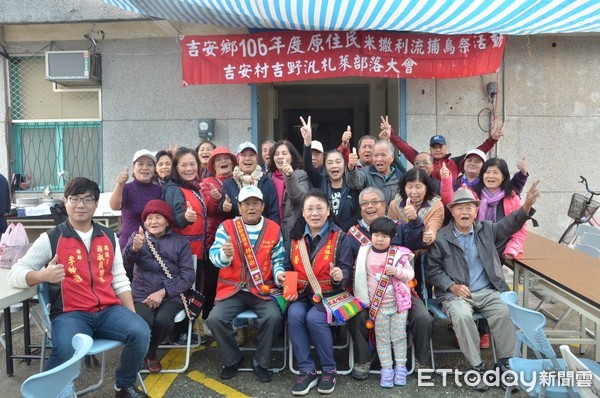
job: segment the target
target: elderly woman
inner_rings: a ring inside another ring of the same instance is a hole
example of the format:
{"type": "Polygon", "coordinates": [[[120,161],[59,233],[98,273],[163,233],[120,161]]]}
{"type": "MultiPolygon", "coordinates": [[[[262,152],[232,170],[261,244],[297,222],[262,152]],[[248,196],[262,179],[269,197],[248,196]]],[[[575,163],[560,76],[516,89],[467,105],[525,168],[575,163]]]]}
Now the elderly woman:
{"type": "Polygon", "coordinates": [[[173,222],[171,207],[162,200],[150,200],[144,208],[141,218],[145,224],[146,232],[140,226],[137,233],[133,233],[129,240],[124,252],[125,262],[134,268],[132,287],[133,300],[136,311],[149,325],[151,332],[151,338],[145,361],[148,369],[151,373],[161,372],[162,367],[157,355],[157,347],[166,336],[173,325],[175,315],[184,307],[180,294],[186,292],[192,285],[195,278],[189,242],[181,236],[173,232],[170,226],[173,222]],[[156,249],[156,255],[151,249],[156,249]]]}
{"type": "MultiPolygon", "coordinates": [[[[237,159],[227,147],[219,146],[214,149],[207,165],[208,170],[212,176],[204,178],[200,185],[203,197],[206,198],[207,216],[206,248],[210,248],[215,240],[215,234],[219,225],[227,218],[226,215],[218,211],[218,206],[222,196],[223,183],[232,177],[233,169],[237,164],[237,159]]],[[[205,322],[213,306],[215,297],[219,271],[210,261],[206,261],[201,269],[203,285],[200,288],[205,297],[202,314],[205,337],[212,335],[205,322]]]]}
{"type": "Polygon", "coordinates": [[[312,190],[304,198],[301,209],[303,218],[298,219],[291,234],[292,244],[284,265],[287,270],[298,272],[297,294],[286,299],[291,302],[288,308],[288,331],[299,368],[300,375],[292,388],[293,395],[305,395],[318,384],[318,392],[326,394],[333,392],[336,382],[336,365],[333,353],[333,340],[328,321],[328,316],[323,302],[325,298],[340,292],[351,285],[353,260],[349,237],[332,221],[331,210],[327,196],[319,190],[312,190]],[[319,381],[311,351],[311,346],[315,347],[323,373],[319,381]]]}
{"type": "Polygon", "coordinates": [[[303,160],[304,169],[308,176],[312,186],[326,193],[334,218],[334,222],[341,228],[346,231],[356,223],[360,217],[360,207],[358,201],[358,192],[348,187],[346,183],[345,176],[346,165],[343,154],[337,149],[329,151],[325,153],[324,160],[326,175],[324,175],[313,165],[312,158],[312,130],[309,116],[309,122],[307,123],[301,118],[303,125],[300,130],[304,141],[303,160]]]}
{"type": "Polygon", "coordinates": [[[173,157],[172,153],[165,150],[161,150],[156,153],[156,173],[157,181],[158,185],[162,186],[170,176],[172,168],[172,163],[173,157]]]}
{"type": "Polygon", "coordinates": [[[196,148],[196,152],[199,159],[199,163],[198,178],[200,182],[205,178],[211,175],[210,170],[208,170],[208,163],[213,151],[216,147],[214,143],[208,140],[202,140],[196,148]]]}
{"type": "MultiPolygon", "coordinates": [[[[128,183],[129,175],[129,167],[127,166],[118,176],[115,188],[109,200],[110,207],[114,210],[121,210],[121,216],[122,222],[119,243],[121,250],[124,249],[131,234],[137,231],[142,224],[141,217],[142,212],[146,204],[151,200],[160,198],[161,194],[161,188],[152,181],[155,171],[156,159],[153,153],[145,149],[136,152],[133,157],[133,180],[128,183]]],[[[132,270],[126,267],[128,276],[131,280],[132,270]]]]}
{"type": "Polygon", "coordinates": [[[268,168],[270,177],[273,182],[277,196],[279,213],[280,217],[285,248],[288,250],[290,246],[290,232],[296,221],[301,215],[301,205],[304,198],[310,189],[310,186],[307,174],[302,168],[302,160],[299,153],[289,141],[285,140],[280,140],[275,144],[271,150],[271,157],[272,161],[268,168]]]}

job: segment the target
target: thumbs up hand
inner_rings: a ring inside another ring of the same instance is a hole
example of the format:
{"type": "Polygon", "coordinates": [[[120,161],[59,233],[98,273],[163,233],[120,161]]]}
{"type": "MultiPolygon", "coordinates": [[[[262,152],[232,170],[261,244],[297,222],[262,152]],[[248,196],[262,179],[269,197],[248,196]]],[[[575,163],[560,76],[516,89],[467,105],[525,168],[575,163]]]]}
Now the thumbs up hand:
{"type": "Polygon", "coordinates": [[[58,264],[58,257],[59,256],[55,255],[48,264],[45,270],[45,274],[44,281],[51,283],[60,283],[65,277],[65,272],[63,264],[58,264]]]}
{"type": "Polygon", "coordinates": [[[129,175],[129,166],[125,166],[125,167],[119,174],[117,180],[117,184],[122,185],[123,185],[128,181],[129,175]]]}
{"type": "Polygon", "coordinates": [[[189,201],[186,201],[186,209],[184,215],[185,219],[190,223],[194,223],[197,219],[197,215],[196,211],[192,208],[192,206],[189,201]]]}
{"type": "Polygon", "coordinates": [[[231,241],[231,237],[227,236],[227,241],[223,244],[221,249],[222,249],[224,256],[228,258],[232,258],[234,255],[234,249],[233,245],[231,241]]]}
{"type": "Polygon", "coordinates": [[[232,208],[232,203],[228,195],[226,193],[225,198],[223,205],[223,211],[226,212],[231,212],[232,208]]]}
{"type": "Polygon", "coordinates": [[[347,127],[347,130],[342,134],[341,145],[343,148],[347,148],[349,145],[350,141],[352,137],[351,127],[349,124],[347,127]]]}
{"type": "Polygon", "coordinates": [[[294,173],[294,171],[293,167],[289,164],[288,164],[286,159],[284,157],[283,161],[283,165],[281,170],[283,174],[289,177],[294,173]]]}
{"type": "Polygon", "coordinates": [[[406,202],[406,206],[404,208],[404,213],[406,217],[409,221],[414,220],[417,218],[417,213],[414,207],[411,203],[410,198],[407,198],[406,202]]]}
{"type": "Polygon", "coordinates": [[[211,191],[210,189],[210,194],[213,199],[217,200],[217,201],[221,199],[222,195],[221,193],[216,186],[212,183],[210,183],[211,191]]]}
{"type": "Polygon", "coordinates": [[[349,155],[348,163],[347,167],[349,171],[353,171],[355,168],[358,162],[358,157],[355,146],[353,149],[351,153],[349,155]]]}
{"type": "Polygon", "coordinates": [[[134,236],[131,249],[133,253],[136,253],[140,251],[143,246],[145,238],[143,228],[140,226],[138,230],[138,233],[134,236]]]}
{"type": "Polygon", "coordinates": [[[330,270],[329,274],[331,278],[334,282],[340,282],[343,278],[343,274],[342,270],[338,267],[334,266],[334,264],[330,262],[330,270]]]}
{"type": "Polygon", "coordinates": [[[442,166],[440,169],[440,177],[443,179],[445,179],[449,177],[450,175],[450,171],[447,167],[445,162],[443,162],[442,166]]]}

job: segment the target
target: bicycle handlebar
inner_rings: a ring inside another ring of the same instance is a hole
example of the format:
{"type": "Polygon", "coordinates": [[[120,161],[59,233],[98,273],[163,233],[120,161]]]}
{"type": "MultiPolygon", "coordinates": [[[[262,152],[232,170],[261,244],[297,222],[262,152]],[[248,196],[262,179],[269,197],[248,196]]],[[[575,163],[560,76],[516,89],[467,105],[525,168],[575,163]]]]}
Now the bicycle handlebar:
{"type": "Polygon", "coordinates": [[[587,180],[585,177],[581,176],[580,175],[581,180],[578,182],[584,184],[587,192],[593,195],[593,196],[600,195],[600,191],[593,191],[589,189],[587,180]]]}

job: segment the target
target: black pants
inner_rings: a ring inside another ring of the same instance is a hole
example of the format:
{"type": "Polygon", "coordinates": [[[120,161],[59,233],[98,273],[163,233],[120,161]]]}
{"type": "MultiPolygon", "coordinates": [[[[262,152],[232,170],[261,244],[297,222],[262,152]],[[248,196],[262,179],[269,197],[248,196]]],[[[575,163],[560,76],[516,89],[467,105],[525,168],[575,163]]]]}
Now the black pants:
{"type": "Polygon", "coordinates": [[[200,268],[202,284],[200,286],[200,292],[204,294],[205,298],[202,313],[202,319],[206,321],[214,305],[218,280],[219,268],[215,267],[209,260],[202,260],[200,263],[200,268]]]}
{"type": "Polygon", "coordinates": [[[174,323],[174,317],[183,307],[182,303],[174,300],[165,300],[157,309],[152,309],[145,304],[137,302],[134,304],[137,314],[143,318],[149,326],[151,331],[151,339],[146,357],[150,359],[157,359],[157,348],[169,332],[174,323]]]}

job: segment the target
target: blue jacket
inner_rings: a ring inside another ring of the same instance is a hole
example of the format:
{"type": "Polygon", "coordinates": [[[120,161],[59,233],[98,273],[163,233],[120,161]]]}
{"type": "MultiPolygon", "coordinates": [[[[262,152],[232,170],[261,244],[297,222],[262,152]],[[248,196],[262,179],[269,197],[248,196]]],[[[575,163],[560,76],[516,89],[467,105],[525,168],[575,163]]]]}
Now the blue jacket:
{"type": "Polygon", "coordinates": [[[152,253],[146,241],[139,253],[132,253],[132,248],[134,233],[129,239],[124,252],[125,267],[133,267],[132,293],[134,302],[142,302],[149,295],[163,288],[167,291],[165,298],[183,305],[178,293],[184,293],[193,285],[195,278],[192,255],[189,243],[187,239],[168,228],[165,234],[157,239],[150,235],[150,239],[174,279],[168,279],[162,268],[152,253]]]}
{"type": "MultiPolygon", "coordinates": [[[[342,230],[346,231],[357,222],[360,217],[360,207],[358,202],[359,192],[348,187],[345,177],[343,178],[341,191],[340,202],[338,209],[338,215],[334,215],[334,221],[342,230]]],[[[322,190],[327,196],[328,200],[331,200],[331,191],[332,193],[331,183],[326,173],[324,174],[315,168],[312,164],[312,151],[310,146],[304,146],[303,158],[304,162],[304,169],[308,175],[310,183],[313,187],[322,190]]]]}
{"type": "MultiPolygon", "coordinates": [[[[263,174],[262,178],[259,181],[257,186],[263,194],[265,206],[262,215],[267,218],[279,224],[280,222],[277,194],[273,182],[267,175],[263,174]]],[[[219,211],[228,216],[228,218],[233,218],[241,215],[239,211],[238,202],[238,197],[240,189],[233,177],[223,182],[222,191],[222,197],[218,209],[219,211]],[[223,205],[226,195],[228,195],[232,204],[232,209],[230,213],[223,212],[223,205]]]]}

